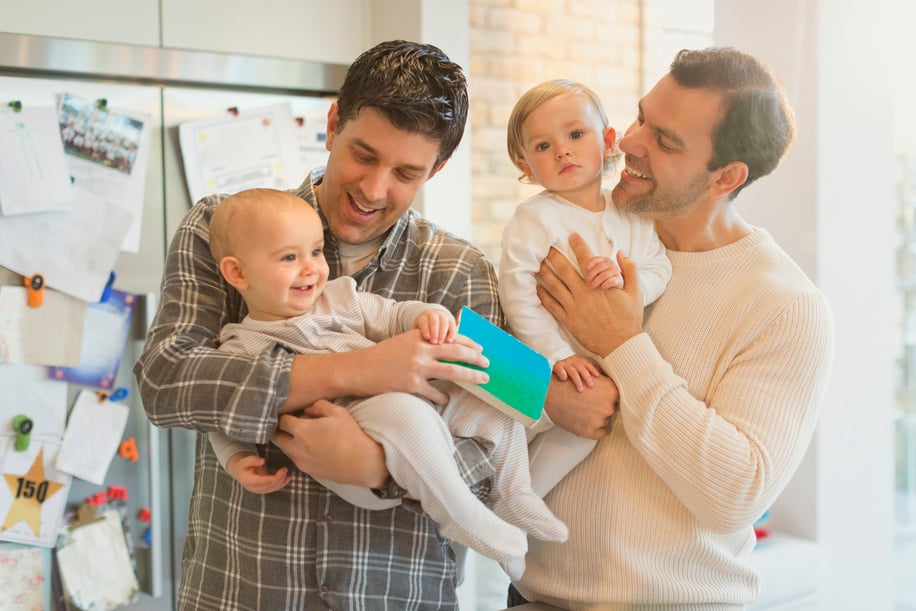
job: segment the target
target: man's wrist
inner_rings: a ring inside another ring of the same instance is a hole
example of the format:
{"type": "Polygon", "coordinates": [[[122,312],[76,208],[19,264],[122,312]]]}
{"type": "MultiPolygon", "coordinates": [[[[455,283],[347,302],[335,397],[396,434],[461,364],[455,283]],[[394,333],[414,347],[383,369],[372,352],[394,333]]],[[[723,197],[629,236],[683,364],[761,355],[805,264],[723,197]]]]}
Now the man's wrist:
{"type": "Polygon", "coordinates": [[[612,340],[607,347],[607,351],[598,352],[598,354],[603,354],[603,359],[614,353],[618,348],[643,332],[641,329],[624,334],[622,334],[612,340]]]}

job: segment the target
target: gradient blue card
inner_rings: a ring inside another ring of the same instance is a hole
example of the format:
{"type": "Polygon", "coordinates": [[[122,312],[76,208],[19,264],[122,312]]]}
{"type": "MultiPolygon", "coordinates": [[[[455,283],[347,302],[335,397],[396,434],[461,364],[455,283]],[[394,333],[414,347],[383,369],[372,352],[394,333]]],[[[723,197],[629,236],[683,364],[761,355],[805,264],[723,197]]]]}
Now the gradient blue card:
{"type": "MultiPolygon", "coordinates": [[[[458,318],[458,332],[481,345],[490,365],[485,371],[491,376],[489,382],[482,385],[458,383],[464,388],[526,426],[536,423],[541,417],[551,375],[551,367],[547,358],[467,307],[463,307],[458,318]]],[[[476,370],[481,368],[461,363],[476,370]]]]}

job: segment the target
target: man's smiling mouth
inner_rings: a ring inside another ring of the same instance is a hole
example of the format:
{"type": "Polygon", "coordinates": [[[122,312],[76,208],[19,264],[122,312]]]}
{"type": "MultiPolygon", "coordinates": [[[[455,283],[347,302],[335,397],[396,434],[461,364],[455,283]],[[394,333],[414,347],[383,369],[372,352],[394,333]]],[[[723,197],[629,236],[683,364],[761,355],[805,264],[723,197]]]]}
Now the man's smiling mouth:
{"type": "Polygon", "coordinates": [[[350,201],[355,210],[361,214],[365,215],[369,215],[380,211],[382,209],[377,209],[369,208],[365,207],[359,203],[356,199],[351,196],[349,196],[350,201]]]}
{"type": "Polygon", "coordinates": [[[639,172],[634,169],[630,166],[626,166],[625,170],[627,174],[633,177],[643,179],[649,179],[650,177],[639,172]]]}

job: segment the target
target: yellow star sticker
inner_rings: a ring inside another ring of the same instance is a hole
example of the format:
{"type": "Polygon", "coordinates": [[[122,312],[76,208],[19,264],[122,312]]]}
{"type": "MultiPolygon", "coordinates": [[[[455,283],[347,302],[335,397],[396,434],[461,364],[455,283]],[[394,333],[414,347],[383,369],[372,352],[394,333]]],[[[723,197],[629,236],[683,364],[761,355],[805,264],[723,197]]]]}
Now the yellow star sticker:
{"type": "Polygon", "coordinates": [[[65,484],[46,480],[45,475],[43,457],[44,448],[42,447],[27,473],[23,475],[3,473],[4,477],[13,495],[14,500],[3,524],[0,531],[8,529],[21,521],[25,520],[36,537],[40,537],[41,505],[65,484]]]}

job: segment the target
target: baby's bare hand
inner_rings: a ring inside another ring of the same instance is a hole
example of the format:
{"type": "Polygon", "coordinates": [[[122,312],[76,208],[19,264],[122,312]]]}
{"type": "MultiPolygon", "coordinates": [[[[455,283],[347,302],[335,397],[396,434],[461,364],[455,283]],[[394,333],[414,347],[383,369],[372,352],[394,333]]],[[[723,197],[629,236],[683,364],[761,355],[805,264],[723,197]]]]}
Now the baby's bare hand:
{"type": "Polygon", "coordinates": [[[282,467],[272,474],[267,471],[264,459],[256,454],[243,453],[239,452],[232,456],[227,463],[226,469],[247,491],[257,494],[267,494],[284,488],[291,480],[287,467],[282,467]]]}
{"type": "Polygon", "coordinates": [[[554,374],[562,381],[570,380],[579,392],[583,392],[586,386],[590,388],[594,385],[594,379],[600,375],[600,372],[595,364],[588,359],[577,355],[573,355],[555,363],[553,369],[554,374]]]}
{"type": "Polygon", "coordinates": [[[431,309],[425,311],[418,315],[414,323],[415,328],[419,329],[424,340],[432,344],[439,344],[453,342],[457,327],[455,319],[450,313],[436,309],[431,309]]]}
{"type": "Polygon", "coordinates": [[[606,257],[592,257],[589,261],[586,270],[586,281],[589,287],[593,290],[616,288],[623,288],[623,279],[617,264],[612,260],[606,257]]]}

